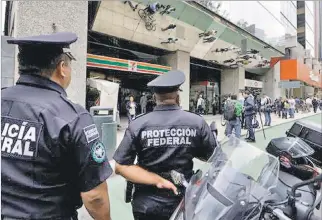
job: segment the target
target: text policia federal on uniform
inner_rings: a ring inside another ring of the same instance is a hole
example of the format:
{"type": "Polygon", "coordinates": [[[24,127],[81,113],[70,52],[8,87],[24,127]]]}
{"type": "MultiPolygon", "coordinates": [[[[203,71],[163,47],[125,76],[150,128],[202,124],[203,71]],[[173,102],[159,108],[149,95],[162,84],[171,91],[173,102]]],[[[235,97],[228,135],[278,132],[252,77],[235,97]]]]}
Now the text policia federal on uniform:
{"type": "Polygon", "coordinates": [[[28,158],[34,158],[36,150],[39,139],[39,134],[42,128],[42,124],[36,122],[32,122],[22,121],[17,119],[13,119],[8,117],[2,117],[2,121],[1,125],[2,129],[1,138],[1,146],[2,155],[6,154],[9,156],[18,156],[28,158]]]}
{"type": "Polygon", "coordinates": [[[146,130],[142,131],[141,135],[141,139],[147,141],[147,145],[148,147],[152,146],[156,146],[177,145],[191,145],[191,141],[190,137],[196,137],[197,133],[196,129],[182,128],[171,128],[173,129],[152,130],[146,130]]]}

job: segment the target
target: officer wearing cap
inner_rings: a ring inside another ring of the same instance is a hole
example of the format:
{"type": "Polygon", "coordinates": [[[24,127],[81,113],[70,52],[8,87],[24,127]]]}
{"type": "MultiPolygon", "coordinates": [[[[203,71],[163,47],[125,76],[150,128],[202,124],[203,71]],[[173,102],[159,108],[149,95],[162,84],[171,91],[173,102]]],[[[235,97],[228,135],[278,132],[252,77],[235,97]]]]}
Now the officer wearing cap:
{"type": "Polygon", "coordinates": [[[212,154],[216,145],[215,140],[208,125],[202,117],[196,114],[184,111],[179,106],[179,87],[184,83],[185,79],[184,73],[180,71],[171,71],[158,77],[147,85],[153,90],[157,105],[152,112],[140,116],[131,122],[114,156],[116,163],[115,172],[121,175],[131,182],[135,184],[135,189],[132,202],[133,212],[135,220],[168,220],[182,198],[183,193],[176,195],[177,189],[179,192],[183,189],[173,184],[170,175],[171,170],[175,170],[185,175],[189,180],[193,173],[193,158],[198,158],[204,161],[208,160],[212,154]],[[137,155],[137,165],[133,164],[137,155]]]}
{"type": "Polygon", "coordinates": [[[1,214],[3,220],[28,219],[53,219],[62,220],[78,219],[76,210],[82,206],[82,201],[93,218],[110,220],[109,201],[106,180],[113,172],[106,158],[106,149],[100,141],[97,129],[90,114],[82,107],[67,99],[66,89],[71,81],[71,61],[75,59],[68,49],[69,45],[77,40],[77,36],[72,33],[56,33],[54,34],[12,39],[8,40],[8,44],[17,44],[19,48],[19,72],[20,76],[15,86],[2,90],[1,103],[1,152],[2,163],[1,214]]]}

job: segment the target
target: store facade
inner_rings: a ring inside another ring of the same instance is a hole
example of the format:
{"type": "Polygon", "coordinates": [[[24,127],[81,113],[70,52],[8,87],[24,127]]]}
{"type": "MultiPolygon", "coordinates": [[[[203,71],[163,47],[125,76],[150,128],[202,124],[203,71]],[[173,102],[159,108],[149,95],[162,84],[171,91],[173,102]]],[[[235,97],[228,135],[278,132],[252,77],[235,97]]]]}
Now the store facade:
{"type": "Polygon", "coordinates": [[[291,59],[289,60],[280,60],[280,78],[281,82],[290,82],[299,81],[300,83],[294,84],[293,88],[284,88],[284,94],[289,96],[300,97],[304,98],[310,96],[317,95],[318,91],[322,89],[322,83],[321,74],[317,71],[312,69],[298,59],[291,59]]]}
{"type": "Polygon", "coordinates": [[[150,104],[152,101],[152,95],[146,87],[147,83],[159,75],[161,75],[171,70],[171,67],[141,62],[110,57],[91,54],[87,54],[87,58],[88,78],[98,78],[114,82],[119,83],[120,86],[118,98],[119,109],[122,115],[126,113],[126,104],[130,96],[133,96],[135,101],[139,104],[141,96],[146,93],[150,104]]]}

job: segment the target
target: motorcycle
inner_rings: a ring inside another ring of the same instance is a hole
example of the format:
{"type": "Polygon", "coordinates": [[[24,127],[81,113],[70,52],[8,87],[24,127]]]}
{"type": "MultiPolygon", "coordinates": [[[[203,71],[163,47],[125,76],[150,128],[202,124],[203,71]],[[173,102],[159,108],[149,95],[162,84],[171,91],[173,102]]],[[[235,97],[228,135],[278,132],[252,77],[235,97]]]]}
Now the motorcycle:
{"type": "MultiPolygon", "coordinates": [[[[222,145],[217,144],[217,148],[205,167],[194,174],[188,183],[184,176],[176,171],[170,173],[175,184],[186,186],[185,196],[174,212],[170,220],[255,220],[259,219],[264,220],[316,220],[321,218],[313,214],[315,207],[318,207],[321,202],[321,195],[316,189],[317,183],[322,182],[322,174],[310,180],[303,181],[287,173],[280,170],[280,162],[276,157],[241,140],[231,136],[228,141],[222,145]]],[[[216,138],[216,132],[213,132],[216,138]]]]}

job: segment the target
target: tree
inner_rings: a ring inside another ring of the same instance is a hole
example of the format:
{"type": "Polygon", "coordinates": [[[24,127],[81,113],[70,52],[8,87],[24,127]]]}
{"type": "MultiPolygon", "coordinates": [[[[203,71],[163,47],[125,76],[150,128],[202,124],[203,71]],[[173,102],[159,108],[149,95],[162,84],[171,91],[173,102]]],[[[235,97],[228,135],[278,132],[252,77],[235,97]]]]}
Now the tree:
{"type": "Polygon", "coordinates": [[[229,13],[225,10],[222,9],[222,2],[220,1],[213,1],[201,0],[197,0],[199,1],[195,1],[197,2],[210,10],[219,15],[227,19],[228,19],[229,15],[229,13]]]}
{"type": "Polygon", "coordinates": [[[245,29],[249,26],[248,22],[242,19],[237,22],[237,26],[241,27],[241,28],[245,29]]]}

